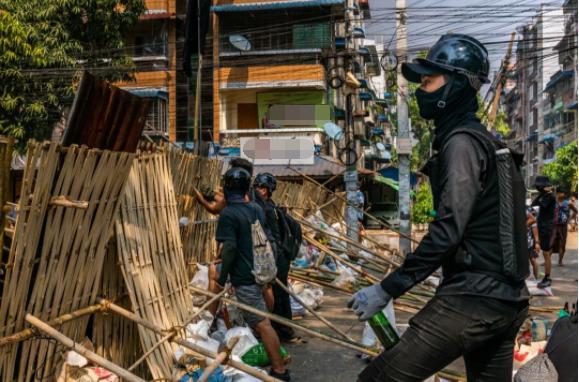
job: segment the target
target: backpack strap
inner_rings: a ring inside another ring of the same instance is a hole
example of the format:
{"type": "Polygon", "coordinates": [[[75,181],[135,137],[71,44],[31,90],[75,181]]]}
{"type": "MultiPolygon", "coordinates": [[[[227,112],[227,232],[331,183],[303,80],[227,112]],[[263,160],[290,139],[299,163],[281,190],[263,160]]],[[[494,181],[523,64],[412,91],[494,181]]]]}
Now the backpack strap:
{"type": "Polygon", "coordinates": [[[493,168],[496,161],[495,154],[498,148],[506,148],[506,145],[490,135],[483,126],[477,123],[463,126],[452,131],[445,139],[441,146],[441,150],[443,149],[450,139],[452,137],[459,134],[465,134],[471,136],[485,151],[487,159],[487,167],[483,176],[484,183],[486,184],[487,179],[486,175],[488,174],[489,168],[493,168]]]}

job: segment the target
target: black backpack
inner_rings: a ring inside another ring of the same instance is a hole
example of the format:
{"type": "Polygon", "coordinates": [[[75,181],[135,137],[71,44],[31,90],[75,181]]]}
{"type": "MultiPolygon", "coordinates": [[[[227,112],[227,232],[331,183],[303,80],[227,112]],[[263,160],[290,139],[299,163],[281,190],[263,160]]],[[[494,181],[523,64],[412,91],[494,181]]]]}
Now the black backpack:
{"type": "Polygon", "coordinates": [[[301,225],[295,219],[290,216],[284,208],[276,207],[275,210],[279,222],[281,239],[281,248],[286,258],[292,261],[297,257],[302,241],[302,232],[301,225]]]}

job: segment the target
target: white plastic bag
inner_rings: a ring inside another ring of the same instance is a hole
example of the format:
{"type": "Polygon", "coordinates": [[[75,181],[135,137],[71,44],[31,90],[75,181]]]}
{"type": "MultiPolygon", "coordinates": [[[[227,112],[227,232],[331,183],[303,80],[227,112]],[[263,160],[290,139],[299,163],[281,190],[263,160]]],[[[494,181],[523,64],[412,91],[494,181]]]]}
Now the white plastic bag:
{"type": "Polygon", "coordinates": [[[195,337],[201,339],[206,339],[208,338],[208,334],[210,327],[211,323],[205,320],[199,320],[199,321],[193,324],[188,324],[186,328],[187,336],[190,337],[195,337]]]}
{"type": "Polygon", "coordinates": [[[356,279],[355,275],[353,273],[350,269],[342,267],[337,271],[340,273],[332,282],[332,285],[336,286],[340,288],[345,288],[347,289],[351,287],[355,283],[356,279]]]}
{"type": "Polygon", "coordinates": [[[190,282],[190,285],[204,290],[207,290],[209,285],[208,266],[205,266],[201,264],[196,264],[197,268],[197,271],[194,276],[190,282]]]}
{"type": "Polygon", "coordinates": [[[249,328],[245,327],[233,327],[227,331],[227,333],[225,336],[225,343],[229,343],[230,340],[234,337],[239,337],[239,340],[236,345],[232,350],[232,355],[240,357],[244,355],[248,351],[255,346],[258,345],[258,342],[249,328]]]}

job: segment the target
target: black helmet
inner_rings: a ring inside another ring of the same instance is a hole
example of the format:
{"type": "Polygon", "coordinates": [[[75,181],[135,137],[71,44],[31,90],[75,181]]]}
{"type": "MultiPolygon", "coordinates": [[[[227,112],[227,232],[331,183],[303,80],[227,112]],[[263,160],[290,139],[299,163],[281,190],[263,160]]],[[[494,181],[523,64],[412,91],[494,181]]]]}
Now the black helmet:
{"type": "Polygon", "coordinates": [[[251,180],[251,176],[248,171],[240,167],[232,167],[224,174],[223,179],[223,184],[224,190],[231,191],[236,191],[246,193],[249,189],[250,184],[251,180]]]}
{"type": "Polygon", "coordinates": [[[539,190],[551,186],[551,184],[550,180],[548,176],[539,175],[535,177],[534,184],[535,188],[539,190]]]}
{"type": "Polygon", "coordinates": [[[263,187],[268,189],[270,194],[271,194],[275,191],[277,183],[275,177],[275,176],[270,173],[264,172],[266,173],[259,173],[255,178],[253,183],[253,187],[263,187]]]}
{"type": "Polygon", "coordinates": [[[477,90],[481,87],[483,83],[489,83],[488,75],[490,66],[489,62],[487,49],[477,40],[467,35],[459,34],[448,34],[441,37],[433,47],[431,47],[425,59],[418,58],[413,61],[414,63],[403,63],[401,69],[404,76],[408,81],[420,83],[422,75],[430,75],[443,72],[460,74],[465,76],[469,81],[470,85],[477,90]]]}

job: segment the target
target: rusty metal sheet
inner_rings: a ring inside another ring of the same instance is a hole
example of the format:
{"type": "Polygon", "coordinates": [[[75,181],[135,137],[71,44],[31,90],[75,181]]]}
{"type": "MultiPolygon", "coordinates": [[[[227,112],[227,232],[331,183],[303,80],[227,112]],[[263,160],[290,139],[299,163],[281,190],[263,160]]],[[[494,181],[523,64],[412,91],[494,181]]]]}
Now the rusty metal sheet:
{"type": "Polygon", "coordinates": [[[150,107],[150,100],[134,95],[84,71],[83,76],[77,91],[67,122],[62,144],[66,146],[75,145],[85,145],[91,148],[105,149],[117,151],[135,152],[144,127],[146,118],[150,107]]]}

